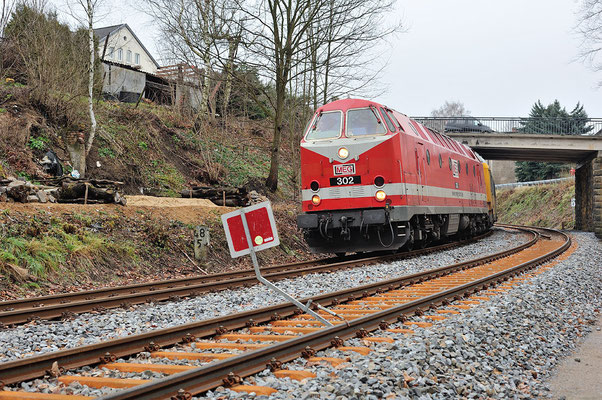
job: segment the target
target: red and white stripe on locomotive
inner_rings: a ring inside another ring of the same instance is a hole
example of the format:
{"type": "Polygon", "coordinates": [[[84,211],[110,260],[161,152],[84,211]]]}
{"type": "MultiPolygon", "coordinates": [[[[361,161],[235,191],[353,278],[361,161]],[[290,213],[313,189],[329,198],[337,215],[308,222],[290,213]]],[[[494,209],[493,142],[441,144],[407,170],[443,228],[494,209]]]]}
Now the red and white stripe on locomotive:
{"type": "Polygon", "coordinates": [[[398,249],[404,246],[423,245],[430,241],[458,234],[466,235],[485,230],[493,223],[487,200],[483,166],[477,155],[468,147],[426,127],[395,111],[375,102],[357,99],[347,99],[333,102],[320,107],[313,116],[301,142],[302,214],[298,215],[298,227],[303,229],[306,239],[312,251],[340,253],[398,249]]]}

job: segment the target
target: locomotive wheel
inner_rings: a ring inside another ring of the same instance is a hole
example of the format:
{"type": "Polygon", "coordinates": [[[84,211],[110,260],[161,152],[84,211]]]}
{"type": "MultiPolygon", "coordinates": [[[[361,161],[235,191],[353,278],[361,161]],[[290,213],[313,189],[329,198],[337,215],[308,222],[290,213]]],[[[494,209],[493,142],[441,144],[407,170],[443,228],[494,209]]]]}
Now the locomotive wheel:
{"type": "Polygon", "coordinates": [[[346,253],[347,252],[335,252],[336,257],[341,258],[345,257],[346,253]]]}

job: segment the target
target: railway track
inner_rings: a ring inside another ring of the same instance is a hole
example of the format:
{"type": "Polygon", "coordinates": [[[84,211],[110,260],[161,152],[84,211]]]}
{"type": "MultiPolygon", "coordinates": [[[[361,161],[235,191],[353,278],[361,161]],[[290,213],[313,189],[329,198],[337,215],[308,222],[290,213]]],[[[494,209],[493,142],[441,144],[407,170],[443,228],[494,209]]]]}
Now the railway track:
{"type": "MultiPolygon", "coordinates": [[[[49,371],[72,370],[56,378],[65,385],[75,381],[90,387],[123,389],[105,394],[106,399],[188,399],[192,395],[226,384],[234,390],[270,394],[274,389],[242,385],[241,379],[270,367],[276,376],[294,379],[311,378],[312,373],[283,369],[282,364],[302,356],[313,362],[341,362],[345,360],[316,358],[316,351],[335,346],[341,351],[369,352],[371,347],[345,347],[344,340],[354,337],[362,337],[365,343],[391,341],[386,332],[409,333],[414,322],[407,321],[408,316],[421,314],[425,319],[437,320],[497,293],[496,285],[546,262],[570,247],[570,237],[557,231],[545,230],[545,235],[531,229],[531,240],[519,246],[487,257],[342,291],[315,296],[311,300],[329,308],[344,319],[322,313],[336,325],[326,328],[288,303],[95,344],[0,364],[0,381],[9,385],[44,376],[49,371]],[[166,376],[156,380],[106,378],[103,372],[83,372],[75,368],[97,364],[105,371],[137,372],[154,371],[166,376]],[[192,365],[175,365],[163,363],[165,359],[187,360],[192,365]],[[402,328],[391,327],[390,323],[404,323],[409,325],[402,328]],[[115,360],[129,356],[123,363],[115,360]],[[378,337],[371,333],[379,329],[378,337]]],[[[0,391],[0,399],[80,399],[89,398],[17,391],[0,391]]]]}
{"type": "MultiPolygon", "coordinates": [[[[69,318],[76,314],[93,311],[101,311],[112,308],[123,307],[149,302],[167,301],[210,292],[257,284],[254,269],[159,281],[85,291],[6,301],[0,302],[0,327],[20,324],[39,319],[69,318]]],[[[404,253],[365,257],[357,256],[349,256],[343,259],[337,258],[328,258],[269,266],[261,269],[264,276],[270,280],[275,281],[312,273],[343,269],[363,265],[409,258],[468,244],[492,234],[489,232],[476,238],[459,242],[444,244],[404,253]]]]}

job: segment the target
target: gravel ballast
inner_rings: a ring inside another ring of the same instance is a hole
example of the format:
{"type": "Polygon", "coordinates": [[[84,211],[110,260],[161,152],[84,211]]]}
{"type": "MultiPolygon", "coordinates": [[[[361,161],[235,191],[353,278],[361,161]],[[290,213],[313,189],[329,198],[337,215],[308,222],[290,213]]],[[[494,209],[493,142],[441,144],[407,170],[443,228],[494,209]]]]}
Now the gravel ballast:
{"type": "MultiPolygon", "coordinates": [[[[371,345],[373,351],[366,356],[329,349],[317,355],[329,357],[349,357],[351,362],[335,367],[328,365],[306,367],[318,376],[300,383],[286,379],[276,379],[268,370],[244,381],[248,384],[264,385],[279,389],[270,399],[385,399],[518,398],[534,398],[549,397],[549,378],[559,359],[571,353],[589,331],[599,315],[602,298],[602,252],[599,240],[591,233],[573,233],[573,239],[579,246],[572,255],[549,270],[509,290],[428,328],[413,328],[415,333],[410,335],[376,332],[378,336],[392,336],[396,343],[371,345]]],[[[253,398],[254,396],[221,389],[206,394],[206,398],[253,398]]],[[[346,341],[345,346],[366,346],[360,338],[346,341]]],[[[299,359],[285,367],[297,369],[304,365],[305,360],[299,359]]]]}
{"type": "MultiPolygon", "coordinates": [[[[95,343],[101,341],[216,317],[236,312],[240,312],[283,302],[282,298],[260,285],[251,287],[216,292],[177,302],[171,302],[133,306],[128,309],[115,309],[101,314],[87,313],[76,316],[73,320],[63,321],[40,321],[0,331],[0,362],[4,362],[43,353],[95,343]]],[[[445,251],[390,263],[360,267],[329,273],[318,273],[276,282],[279,287],[296,297],[306,297],[353,287],[399,276],[418,272],[476,258],[512,247],[526,241],[528,236],[517,232],[496,229],[493,235],[476,243],[445,251]]]]}

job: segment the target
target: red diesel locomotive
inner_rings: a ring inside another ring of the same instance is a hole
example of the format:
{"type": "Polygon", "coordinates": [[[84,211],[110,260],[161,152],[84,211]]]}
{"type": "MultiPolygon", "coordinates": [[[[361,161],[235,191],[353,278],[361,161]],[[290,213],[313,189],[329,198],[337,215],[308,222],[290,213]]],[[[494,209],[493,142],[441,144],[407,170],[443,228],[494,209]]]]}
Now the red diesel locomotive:
{"type": "Polygon", "coordinates": [[[297,224],[304,232],[305,238],[313,252],[346,253],[410,248],[453,236],[466,237],[489,229],[495,220],[495,197],[493,181],[487,164],[468,147],[409,118],[405,115],[375,102],[357,99],[334,101],[319,108],[309,123],[301,143],[302,201],[303,213],[297,216],[297,224]]]}

